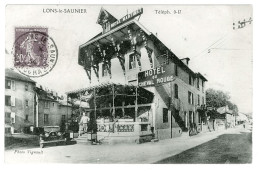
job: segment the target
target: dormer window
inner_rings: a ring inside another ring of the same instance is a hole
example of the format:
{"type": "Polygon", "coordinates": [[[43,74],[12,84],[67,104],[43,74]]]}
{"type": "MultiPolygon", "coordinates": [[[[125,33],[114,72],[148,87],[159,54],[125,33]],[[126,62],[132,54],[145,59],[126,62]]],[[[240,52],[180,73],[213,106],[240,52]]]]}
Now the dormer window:
{"type": "Polygon", "coordinates": [[[115,23],[113,22],[117,21],[117,19],[107,11],[103,8],[101,8],[98,18],[97,23],[101,25],[103,29],[103,33],[110,31],[111,27],[111,23],[115,23]]]}
{"type": "Polygon", "coordinates": [[[108,22],[107,21],[104,25],[103,33],[104,31],[104,33],[109,31],[110,29],[110,23],[108,22]]]}

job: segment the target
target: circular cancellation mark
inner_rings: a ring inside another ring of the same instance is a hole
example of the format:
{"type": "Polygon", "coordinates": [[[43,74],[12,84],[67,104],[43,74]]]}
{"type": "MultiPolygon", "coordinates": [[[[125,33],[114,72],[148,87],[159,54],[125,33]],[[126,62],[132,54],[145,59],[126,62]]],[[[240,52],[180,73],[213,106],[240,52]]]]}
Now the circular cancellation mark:
{"type": "Polygon", "coordinates": [[[52,38],[48,36],[48,34],[44,32],[40,31],[33,31],[36,30],[35,28],[28,31],[28,27],[27,29],[22,29],[18,28],[17,30],[16,28],[16,37],[14,45],[14,67],[17,68],[19,72],[27,76],[32,77],[40,77],[45,75],[51,71],[54,67],[56,64],[58,57],[58,50],[56,45],[52,38]]]}

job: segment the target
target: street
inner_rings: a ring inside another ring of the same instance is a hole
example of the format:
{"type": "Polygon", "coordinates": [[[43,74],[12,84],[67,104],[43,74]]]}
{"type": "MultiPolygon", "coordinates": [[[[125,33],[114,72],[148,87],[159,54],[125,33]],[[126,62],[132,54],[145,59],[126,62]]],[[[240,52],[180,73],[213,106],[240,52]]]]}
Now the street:
{"type": "Polygon", "coordinates": [[[243,129],[241,125],[237,127],[222,131],[202,133],[192,137],[184,136],[172,139],[162,140],[158,142],[152,142],[141,144],[127,144],[107,145],[103,144],[99,145],[81,144],[76,144],[64,146],[51,146],[44,148],[17,149],[5,150],[5,163],[36,163],[40,162],[49,163],[97,163],[116,163],[137,164],[154,163],[158,164],[169,163],[167,164],[176,163],[198,163],[213,164],[236,163],[252,163],[252,133],[250,128],[243,129]]]}

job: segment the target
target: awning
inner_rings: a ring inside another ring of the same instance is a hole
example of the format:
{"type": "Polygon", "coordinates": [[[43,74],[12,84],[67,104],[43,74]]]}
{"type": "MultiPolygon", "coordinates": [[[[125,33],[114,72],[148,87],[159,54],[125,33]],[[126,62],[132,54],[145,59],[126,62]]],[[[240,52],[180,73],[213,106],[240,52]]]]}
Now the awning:
{"type": "Polygon", "coordinates": [[[76,106],[84,108],[90,108],[89,103],[83,101],[77,100],[78,101],[74,101],[73,105],[76,106]]]}
{"type": "Polygon", "coordinates": [[[129,105],[129,104],[133,105],[135,103],[136,97],[139,105],[149,104],[152,103],[154,95],[153,93],[141,87],[136,86],[132,85],[127,85],[111,83],[105,83],[89,87],[87,88],[69,92],[67,92],[67,94],[73,105],[80,106],[84,105],[84,107],[94,109],[94,98],[96,103],[97,107],[102,108],[106,107],[107,108],[111,107],[112,105],[117,106],[123,106],[122,102],[124,102],[129,105]],[[82,97],[83,97],[88,100],[83,101],[82,97]],[[114,97],[114,101],[113,103],[113,99],[114,97]]]}

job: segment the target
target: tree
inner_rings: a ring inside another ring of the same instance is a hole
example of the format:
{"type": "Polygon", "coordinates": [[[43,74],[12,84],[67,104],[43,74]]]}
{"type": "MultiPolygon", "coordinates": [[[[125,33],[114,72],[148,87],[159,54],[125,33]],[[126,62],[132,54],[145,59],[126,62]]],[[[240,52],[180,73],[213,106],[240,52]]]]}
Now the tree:
{"type": "Polygon", "coordinates": [[[216,90],[211,88],[206,91],[206,105],[209,106],[215,107],[217,108],[222,107],[228,105],[229,109],[232,110],[233,110],[234,114],[237,114],[238,110],[238,108],[236,104],[234,104],[230,101],[230,97],[229,94],[219,90],[216,90]]]}

